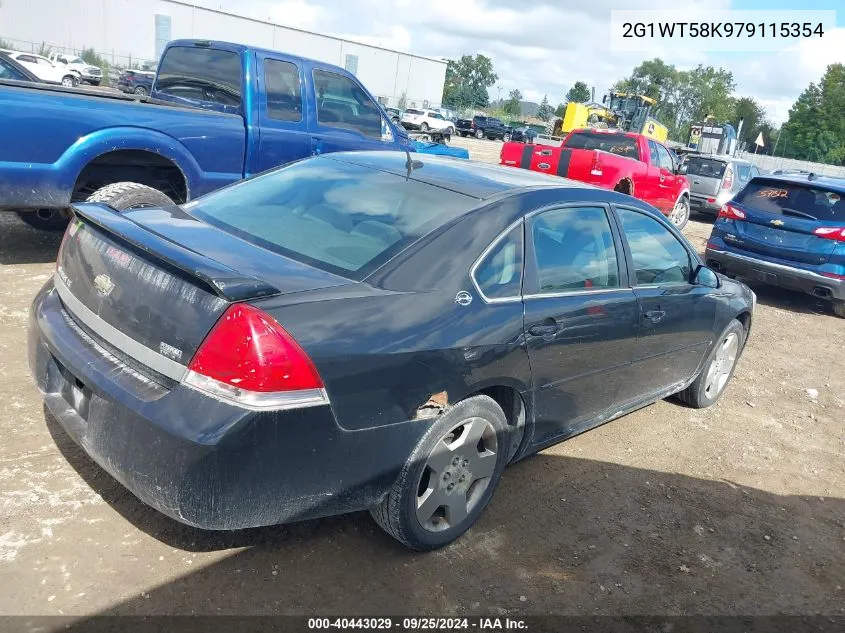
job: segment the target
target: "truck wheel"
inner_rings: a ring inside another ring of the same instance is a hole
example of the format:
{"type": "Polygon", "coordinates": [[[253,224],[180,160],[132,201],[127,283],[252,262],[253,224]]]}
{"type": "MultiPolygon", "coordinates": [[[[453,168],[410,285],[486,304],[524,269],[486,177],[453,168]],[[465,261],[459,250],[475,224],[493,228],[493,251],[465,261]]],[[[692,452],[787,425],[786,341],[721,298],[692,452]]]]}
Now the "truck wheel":
{"type": "Polygon", "coordinates": [[[686,196],[682,196],[669,215],[668,218],[673,225],[681,231],[686,225],[690,216],[690,205],[689,200],[686,196]]]}
{"type": "Polygon", "coordinates": [[[141,96],[145,96],[148,94],[146,88],[142,87],[144,86],[135,87],[134,94],[141,96]]]}
{"type": "Polygon", "coordinates": [[[511,139],[511,135],[507,133],[505,133],[502,138],[503,142],[509,142],[511,139]]]}
{"type": "Polygon", "coordinates": [[[68,223],[69,219],[69,215],[60,209],[39,209],[34,211],[19,211],[18,216],[27,224],[39,230],[56,231],[64,230],[68,223]]]}
{"type": "Polygon", "coordinates": [[[71,75],[67,75],[62,78],[61,83],[62,86],[68,88],[77,86],[78,82],[75,76],[71,75]]]}
{"type": "Polygon", "coordinates": [[[478,139],[483,139],[484,137],[484,131],[480,129],[476,131],[475,136],[478,139]]]}
{"type": "Polygon", "coordinates": [[[143,184],[131,182],[118,182],[103,187],[97,190],[87,198],[86,202],[95,202],[104,203],[116,210],[120,211],[137,208],[167,206],[173,205],[174,201],[160,191],[143,184]]]}
{"type": "Polygon", "coordinates": [[[478,395],[459,402],[437,417],[414,449],[393,486],[381,503],[370,511],[377,523],[390,535],[408,547],[423,551],[439,548],[455,540],[473,525],[490,500],[510,455],[507,420],[500,406],[490,396],[478,395]]]}

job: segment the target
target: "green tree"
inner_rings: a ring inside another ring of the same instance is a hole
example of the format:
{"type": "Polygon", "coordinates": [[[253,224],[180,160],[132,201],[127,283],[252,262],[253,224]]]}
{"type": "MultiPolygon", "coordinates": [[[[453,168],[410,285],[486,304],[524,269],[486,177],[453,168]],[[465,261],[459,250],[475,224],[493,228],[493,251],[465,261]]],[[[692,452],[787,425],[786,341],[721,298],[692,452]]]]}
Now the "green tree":
{"type": "Polygon", "coordinates": [[[458,60],[448,60],[442,102],[459,108],[472,107],[478,108],[488,106],[489,102],[488,88],[495,84],[499,77],[493,70],[492,59],[480,54],[474,56],[464,55],[458,60]]]}
{"type": "Polygon", "coordinates": [[[824,76],[818,84],[812,83],[804,90],[790,110],[787,122],[783,125],[781,143],[784,155],[795,158],[840,165],[845,165],[845,64],[833,64],[828,66],[824,76]]]}
{"type": "Polygon", "coordinates": [[[585,82],[580,81],[576,81],[566,94],[566,102],[574,102],[583,103],[589,101],[591,97],[591,91],[585,82]]]}
{"type": "Polygon", "coordinates": [[[521,113],[521,105],[522,95],[520,91],[516,89],[510,91],[508,99],[504,103],[502,108],[505,113],[511,116],[519,116],[521,113]]]}
{"type": "Polygon", "coordinates": [[[561,103],[555,108],[554,112],[554,116],[557,117],[563,117],[566,109],[566,105],[565,103],[561,103]]]}
{"type": "Polygon", "coordinates": [[[552,108],[549,103],[547,95],[544,96],[537,113],[538,118],[544,121],[548,121],[552,116],[554,112],[552,108]]]}

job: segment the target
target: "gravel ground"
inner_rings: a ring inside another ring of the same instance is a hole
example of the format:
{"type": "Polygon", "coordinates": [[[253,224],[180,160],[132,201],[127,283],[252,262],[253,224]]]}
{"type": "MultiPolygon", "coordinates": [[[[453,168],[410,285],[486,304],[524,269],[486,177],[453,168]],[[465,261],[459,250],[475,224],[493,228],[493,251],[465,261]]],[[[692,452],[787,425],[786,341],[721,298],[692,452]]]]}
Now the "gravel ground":
{"type": "MultiPolygon", "coordinates": [[[[0,452],[0,614],[439,614],[845,614],[845,353],[845,323],[814,299],[756,286],[760,301],[750,341],[724,398],[710,410],[696,411],[666,400],[552,448],[507,470],[488,511],[466,536],[446,549],[423,556],[406,551],[381,532],[365,513],[286,526],[229,533],[208,533],[180,525],[145,506],[91,462],[44,413],[25,361],[26,312],[33,295],[53,271],[59,235],[35,232],[10,214],[0,216],[0,339],[3,424],[0,452]]],[[[476,159],[497,162],[500,143],[455,138],[476,159]]],[[[700,250],[709,232],[707,223],[692,221],[684,232],[700,250]]]]}

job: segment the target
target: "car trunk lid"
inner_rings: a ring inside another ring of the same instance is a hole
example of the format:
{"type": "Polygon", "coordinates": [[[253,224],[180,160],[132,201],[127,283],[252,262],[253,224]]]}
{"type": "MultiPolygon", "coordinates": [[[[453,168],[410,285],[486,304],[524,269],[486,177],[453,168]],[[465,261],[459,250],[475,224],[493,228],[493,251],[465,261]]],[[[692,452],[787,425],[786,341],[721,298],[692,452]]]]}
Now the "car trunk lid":
{"type": "Polygon", "coordinates": [[[170,378],[179,379],[179,367],[188,363],[206,335],[230,303],[349,283],[346,279],[248,244],[238,238],[189,216],[177,207],[166,209],[140,209],[119,214],[105,205],[84,204],[74,207],[76,215],[65,236],[57,264],[56,285],[67,310],[81,323],[118,349],[127,349],[127,353],[170,378]],[[115,336],[115,330],[131,340],[115,336]]]}
{"type": "Polygon", "coordinates": [[[745,215],[745,220],[734,220],[735,243],[745,250],[793,262],[817,265],[826,263],[835,250],[837,242],[817,236],[814,231],[822,226],[845,225],[845,219],[834,216],[833,203],[838,200],[839,195],[798,184],[754,179],[730,205],[740,209],[745,215]],[[825,201],[827,195],[837,196],[836,200],[825,201]]]}

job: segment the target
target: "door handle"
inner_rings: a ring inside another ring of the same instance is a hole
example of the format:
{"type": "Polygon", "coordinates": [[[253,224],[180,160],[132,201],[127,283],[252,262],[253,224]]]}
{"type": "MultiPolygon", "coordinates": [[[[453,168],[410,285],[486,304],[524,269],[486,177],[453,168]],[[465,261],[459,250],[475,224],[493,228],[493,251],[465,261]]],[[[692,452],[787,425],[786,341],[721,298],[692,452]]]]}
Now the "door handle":
{"type": "Polygon", "coordinates": [[[530,335],[537,336],[548,336],[554,334],[560,330],[560,325],[556,323],[544,323],[530,327],[528,331],[530,335]]]}
{"type": "Polygon", "coordinates": [[[645,318],[649,320],[654,323],[657,323],[665,316],[666,312],[662,310],[651,310],[644,313],[645,318]]]}

